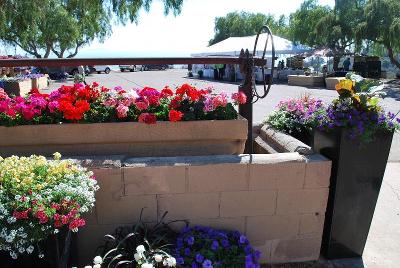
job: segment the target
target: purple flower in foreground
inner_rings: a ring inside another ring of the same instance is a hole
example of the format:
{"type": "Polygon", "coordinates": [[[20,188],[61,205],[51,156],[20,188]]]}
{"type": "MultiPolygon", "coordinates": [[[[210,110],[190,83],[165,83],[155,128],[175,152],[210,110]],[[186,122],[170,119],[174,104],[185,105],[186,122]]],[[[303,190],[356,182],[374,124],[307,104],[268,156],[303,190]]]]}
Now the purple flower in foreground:
{"type": "Polygon", "coordinates": [[[188,245],[193,245],[194,243],[194,238],[195,237],[191,236],[187,238],[186,241],[188,245]]]}
{"type": "Polygon", "coordinates": [[[241,235],[239,239],[240,244],[244,244],[248,242],[247,238],[245,237],[247,236],[241,235]]]}
{"type": "Polygon", "coordinates": [[[202,267],[205,268],[213,268],[212,263],[211,261],[207,259],[207,260],[204,261],[202,267]]]}
{"type": "Polygon", "coordinates": [[[218,249],[219,245],[218,241],[214,240],[212,243],[211,248],[214,252],[215,251],[218,249]]]}
{"type": "Polygon", "coordinates": [[[198,263],[202,263],[204,261],[204,257],[199,253],[197,254],[196,255],[196,260],[198,263]]]}

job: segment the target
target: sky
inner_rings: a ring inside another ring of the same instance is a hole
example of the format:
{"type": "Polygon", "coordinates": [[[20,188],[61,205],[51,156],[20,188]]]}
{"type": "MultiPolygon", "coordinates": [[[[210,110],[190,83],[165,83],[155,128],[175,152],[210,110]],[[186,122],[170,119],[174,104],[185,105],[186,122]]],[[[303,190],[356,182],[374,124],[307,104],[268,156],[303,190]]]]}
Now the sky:
{"type": "MultiPolygon", "coordinates": [[[[191,53],[200,52],[208,45],[208,41],[214,36],[214,25],[215,17],[225,16],[228,12],[239,11],[270,13],[277,17],[283,14],[288,15],[298,9],[303,0],[184,0],[183,6],[181,14],[175,17],[171,14],[164,16],[163,4],[156,0],[152,5],[149,13],[142,10],[139,16],[139,21],[137,25],[130,23],[124,26],[118,25],[113,27],[113,34],[104,43],[94,42],[89,46],[82,49],[78,56],[84,57],[97,56],[99,52],[109,51],[115,56],[189,56],[191,53]]],[[[319,4],[334,6],[334,0],[319,0],[319,4]]]]}
{"type": "MultiPolygon", "coordinates": [[[[133,57],[141,56],[146,57],[153,56],[157,57],[162,56],[189,56],[191,53],[200,52],[208,45],[208,41],[214,36],[214,25],[215,17],[225,16],[228,12],[239,11],[267,13],[273,14],[277,17],[283,14],[288,15],[298,9],[303,0],[184,0],[181,14],[175,17],[172,13],[164,17],[164,10],[162,2],[158,0],[154,0],[148,13],[143,10],[140,11],[138,24],[127,23],[126,25],[114,25],[112,35],[102,43],[95,41],[80,50],[77,57],[96,57],[103,56],[118,57],[129,56],[133,57]]],[[[334,0],[319,0],[319,4],[334,6],[334,0]]]]}

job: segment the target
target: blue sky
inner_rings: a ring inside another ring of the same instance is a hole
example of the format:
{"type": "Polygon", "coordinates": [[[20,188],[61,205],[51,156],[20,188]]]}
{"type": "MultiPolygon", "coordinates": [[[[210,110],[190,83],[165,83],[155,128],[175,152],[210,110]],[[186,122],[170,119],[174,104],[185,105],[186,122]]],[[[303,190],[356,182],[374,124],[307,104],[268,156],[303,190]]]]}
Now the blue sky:
{"type": "MultiPolygon", "coordinates": [[[[151,6],[150,13],[141,10],[138,25],[129,23],[124,26],[120,25],[113,26],[113,33],[103,44],[96,41],[80,50],[78,56],[83,57],[110,56],[110,57],[135,56],[187,56],[195,52],[201,52],[207,45],[209,40],[213,37],[214,31],[214,21],[215,17],[225,16],[228,13],[234,11],[246,11],[250,12],[271,13],[277,17],[283,14],[288,15],[296,10],[303,1],[301,0],[185,0],[183,6],[181,14],[176,17],[172,15],[164,16],[163,11],[163,4],[159,1],[155,0],[151,6]]],[[[320,4],[334,6],[334,0],[319,0],[320,4]]]]}

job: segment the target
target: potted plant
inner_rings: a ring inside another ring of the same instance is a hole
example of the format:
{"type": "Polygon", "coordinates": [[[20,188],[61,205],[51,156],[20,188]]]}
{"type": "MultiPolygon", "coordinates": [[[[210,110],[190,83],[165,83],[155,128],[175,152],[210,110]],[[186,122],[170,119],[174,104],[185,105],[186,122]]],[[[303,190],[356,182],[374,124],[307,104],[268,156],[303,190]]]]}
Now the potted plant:
{"type": "Polygon", "coordinates": [[[19,157],[15,156],[0,159],[0,251],[7,254],[0,257],[1,267],[43,267],[51,267],[66,268],[69,264],[69,252],[72,236],[86,223],[81,214],[88,212],[94,206],[95,198],[95,193],[98,187],[92,173],[68,160],[60,160],[61,156],[59,153],[54,153],[54,160],[48,160],[42,156],[19,157]]]}
{"type": "Polygon", "coordinates": [[[379,99],[383,94],[383,86],[378,81],[364,79],[358,75],[350,74],[336,85],[336,89],[339,94],[339,98],[333,101],[326,111],[325,115],[318,116],[319,125],[314,137],[314,150],[332,160],[332,166],[331,185],[325,222],[322,250],[326,258],[337,258],[361,256],[365,245],[388,158],[394,131],[399,128],[399,118],[395,119],[395,114],[387,113],[378,105],[379,99]]]}
{"type": "Polygon", "coordinates": [[[324,106],[322,101],[311,97],[306,95],[296,99],[289,99],[284,101],[280,101],[277,106],[277,110],[270,114],[264,122],[274,129],[288,134],[308,145],[312,147],[313,131],[316,125],[315,117],[324,112],[324,106]]]}
{"type": "Polygon", "coordinates": [[[94,83],[90,85],[76,84],[72,86],[63,86],[50,94],[41,94],[37,91],[24,98],[20,97],[10,97],[0,90],[0,155],[5,156],[15,154],[21,155],[40,154],[48,155],[57,150],[65,155],[96,155],[115,154],[135,156],[164,156],[226,154],[242,154],[247,136],[247,121],[239,116],[233,105],[246,102],[246,96],[242,92],[233,94],[230,99],[225,93],[213,94],[210,89],[199,89],[187,84],[180,86],[174,91],[168,87],[161,90],[150,88],[124,90],[120,87],[109,89],[94,83]]]}

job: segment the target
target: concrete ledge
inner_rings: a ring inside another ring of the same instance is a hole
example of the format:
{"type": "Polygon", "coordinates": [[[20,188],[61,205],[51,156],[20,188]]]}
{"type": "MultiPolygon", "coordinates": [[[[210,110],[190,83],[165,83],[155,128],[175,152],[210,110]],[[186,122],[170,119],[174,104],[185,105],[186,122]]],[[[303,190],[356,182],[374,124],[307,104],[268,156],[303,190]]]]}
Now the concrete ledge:
{"type": "MultiPolygon", "coordinates": [[[[273,129],[266,123],[261,129],[260,135],[263,140],[267,142],[270,147],[277,151],[281,153],[286,152],[297,152],[303,155],[310,155],[314,153],[310,146],[307,145],[293,137],[289,135],[279,131],[273,129]]],[[[275,152],[270,152],[273,153],[275,152]]]]}

